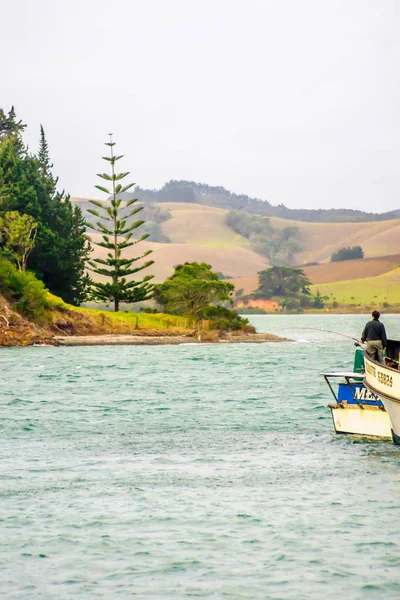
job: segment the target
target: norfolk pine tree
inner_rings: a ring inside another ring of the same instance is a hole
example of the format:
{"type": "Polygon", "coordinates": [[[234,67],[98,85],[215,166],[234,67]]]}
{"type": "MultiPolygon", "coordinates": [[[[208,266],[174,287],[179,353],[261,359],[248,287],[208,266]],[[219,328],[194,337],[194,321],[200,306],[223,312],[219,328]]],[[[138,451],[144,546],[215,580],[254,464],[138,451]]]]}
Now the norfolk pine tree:
{"type": "Polygon", "coordinates": [[[54,183],[54,192],[56,187],[57,181],[52,175],[51,170],[53,168],[53,164],[50,161],[49,148],[47,140],[45,134],[44,129],[42,123],[40,126],[40,132],[39,149],[37,154],[37,158],[39,162],[41,171],[44,177],[48,178],[52,182],[54,183]]]}
{"type": "Polygon", "coordinates": [[[128,276],[133,275],[145,269],[154,263],[152,259],[139,266],[133,266],[133,264],[149,255],[152,251],[148,250],[138,257],[122,258],[122,251],[127,248],[133,246],[147,238],[149,234],[144,234],[137,239],[133,239],[134,232],[145,222],[141,220],[132,222],[131,218],[144,208],[142,206],[133,208],[128,213],[124,212],[137,202],[137,198],[125,201],[118,197],[136,184],[123,185],[119,182],[127,176],[130,172],[115,173],[115,163],[124,156],[114,156],[113,150],[114,144],[110,133],[110,141],[104,144],[110,148],[110,157],[101,157],[111,165],[111,175],[105,173],[97,175],[102,179],[111,183],[112,190],[100,185],[94,186],[111,197],[110,203],[105,204],[100,201],[93,200],[89,201],[98,209],[91,209],[87,211],[100,219],[95,226],[87,225],[102,235],[102,241],[95,244],[109,251],[106,259],[96,258],[89,261],[92,271],[107,278],[111,278],[111,283],[92,282],[92,291],[95,299],[103,302],[114,301],[114,311],[118,312],[120,302],[132,303],[146,300],[151,297],[153,285],[148,282],[154,277],[151,275],[145,276],[141,281],[127,280],[128,276]]]}

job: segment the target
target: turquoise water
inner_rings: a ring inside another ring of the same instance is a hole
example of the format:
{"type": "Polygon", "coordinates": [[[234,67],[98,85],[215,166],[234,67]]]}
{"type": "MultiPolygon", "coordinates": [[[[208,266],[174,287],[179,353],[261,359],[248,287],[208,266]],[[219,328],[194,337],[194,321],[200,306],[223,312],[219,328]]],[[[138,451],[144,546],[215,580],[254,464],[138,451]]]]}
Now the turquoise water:
{"type": "MultiPolygon", "coordinates": [[[[332,400],[320,371],[352,367],[353,342],[332,334],[293,327],[323,327],[359,337],[367,316],[306,316],[262,316],[251,318],[259,330],[283,334],[298,340],[293,344],[198,345],[143,347],[54,348],[46,347],[0,349],[1,422],[0,553],[0,597],[11,599],[213,598],[218,599],[398,599],[400,595],[400,448],[387,441],[362,440],[334,434],[328,403],[332,400]]],[[[400,315],[383,318],[390,336],[400,338],[400,315]]]]}

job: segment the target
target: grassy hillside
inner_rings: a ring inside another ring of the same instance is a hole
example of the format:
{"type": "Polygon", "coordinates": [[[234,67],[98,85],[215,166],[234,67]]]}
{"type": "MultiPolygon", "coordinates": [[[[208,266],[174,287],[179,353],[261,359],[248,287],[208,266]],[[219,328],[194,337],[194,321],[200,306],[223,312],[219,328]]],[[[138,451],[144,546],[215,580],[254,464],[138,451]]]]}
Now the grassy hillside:
{"type": "Polygon", "coordinates": [[[259,283],[259,279],[257,274],[255,275],[250,275],[242,277],[233,278],[230,282],[234,284],[236,291],[243,290],[243,295],[247,295],[253,293],[258,287],[259,283]]]}
{"type": "Polygon", "coordinates": [[[185,203],[161,203],[160,207],[170,212],[172,218],[168,221],[162,224],[162,231],[169,238],[172,243],[183,243],[217,249],[244,248],[250,248],[248,240],[232,231],[225,223],[225,216],[227,211],[222,209],[185,203]]]}
{"type": "MultiPolygon", "coordinates": [[[[385,256],[398,253],[400,249],[400,220],[354,223],[311,223],[271,217],[270,221],[273,227],[282,229],[293,226],[298,228],[303,246],[303,250],[295,256],[297,264],[301,264],[309,262],[329,262],[332,253],[343,247],[361,245],[364,251],[365,257],[385,256]]],[[[174,243],[187,243],[199,246],[218,249],[226,249],[236,247],[249,248],[249,242],[242,236],[233,232],[225,223],[225,216],[228,210],[185,203],[163,203],[159,205],[171,212],[171,219],[161,225],[162,232],[174,243]]]]}
{"type": "Polygon", "coordinates": [[[335,299],[340,304],[345,304],[377,306],[381,306],[385,303],[391,305],[396,304],[400,304],[400,267],[378,276],[319,284],[314,284],[311,289],[314,294],[318,288],[322,295],[329,296],[330,299],[335,299]]]}
{"type": "Polygon", "coordinates": [[[60,299],[49,294],[49,303],[51,323],[64,333],[83,335],[87,334],[94,335],[108,333],[129,333],[134,334],[147,333],[160,333],[167,334],[185,333],[189,324],[187,319],[178,316],[159,313],[155,314],[149,313],[134,313],[121,311],[117,313],[88,308],[74,307],[65,303],[60,299]]]}
{"type": "Polygon", "coordinates": [[[321,283],[337,282],[345,280],[352,280],[373,277],[387,273],[400,265],[400,254],[393,255],[329,263],[322,264],[303,268],[304,272],[311,282],[316,284],[321,283]]]}
{"type": "Polygon", "coordinates": [[[308,223],[283,219],[271,218],[271,223],[278,228],[293,226],[298,228],[303,244],[303,250],[295,256],[297,264],[301,264],[309,262],[328,262],[333,252],[343,247],[360,245],[363,249],[365,257],[384,256],[398,253],[400,249],[400,220],[358,223],[308,223]]]}

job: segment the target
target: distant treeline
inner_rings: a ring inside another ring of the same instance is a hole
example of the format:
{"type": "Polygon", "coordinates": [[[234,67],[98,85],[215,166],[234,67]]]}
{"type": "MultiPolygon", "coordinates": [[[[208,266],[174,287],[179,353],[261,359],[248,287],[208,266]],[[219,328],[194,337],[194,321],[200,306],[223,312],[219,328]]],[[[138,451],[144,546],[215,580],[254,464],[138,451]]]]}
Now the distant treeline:
{"type": "Polygon", "coordinates": [[[275,206],[264,200],[257,198],[252,198],[246,195],[233,193],[220,186],[211,186],[191,181],[183,181],[171,180],[158,190],[143,189],[137,186],[133,195],[143,201],[164,202],[180,202],[195,203],[223,208],[230,210],[241,210],[250,214],[254,214],[308,222],[361,222],[391,220],[400,218],[400,209],[384,213],[367,213],[362,211],[349,209],[290,209],[282,204],[275,206]]]}

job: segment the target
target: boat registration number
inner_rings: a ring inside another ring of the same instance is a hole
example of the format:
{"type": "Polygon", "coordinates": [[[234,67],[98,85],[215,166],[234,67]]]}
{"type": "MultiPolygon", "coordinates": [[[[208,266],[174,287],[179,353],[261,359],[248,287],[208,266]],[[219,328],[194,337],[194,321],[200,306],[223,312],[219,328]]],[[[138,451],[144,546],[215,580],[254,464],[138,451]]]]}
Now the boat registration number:
{"type": "Polygon", "coordinates": [[[393,383],[393,377],[388,374],[384,373],[378,371],[377,376],[378,382],[379,382],[390,387],[392,387],[393,383]]]}

